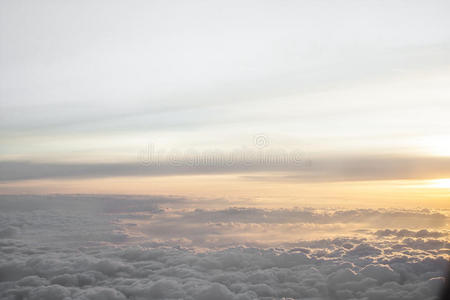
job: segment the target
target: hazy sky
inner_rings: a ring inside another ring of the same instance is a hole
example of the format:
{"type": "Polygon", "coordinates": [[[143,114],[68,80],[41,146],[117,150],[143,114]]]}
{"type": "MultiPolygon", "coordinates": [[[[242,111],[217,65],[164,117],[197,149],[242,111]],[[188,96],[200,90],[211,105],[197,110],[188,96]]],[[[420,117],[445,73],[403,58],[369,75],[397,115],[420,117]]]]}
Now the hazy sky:
{"type": "Polygon", "coordinates": [[[254,180],[284,182],[427,179],[450,178],[449,158],[450,154],[450,3],[446,1],[395,1],[388,1],[21,1],[0,1],[0,18],[0,192],[55,192],[39,180],[69,179],[80,180],[72,192],[93,191],[82,180],[93,178],[140,176],[231,174],[243,185],[254,180]],[[292,164],[247,166],[240,161],[232,166],[215,165],[204,168],[167,168],[167,155],[160,169],[144,168],[138,154],[147,149],[149,145],[167,153],[200,153],[217,150],[227,153],[277,149],[288,153],[299,152],[313,164],[307,169],[292,164]]]}
{"type": "Polygon", "coordinates": [[[269,299],[434,299],[444,283],[450,247],[450,0],[242,0],[238,1],[176,0],[0,0],[0,298],[53,299],[269,299]]]}

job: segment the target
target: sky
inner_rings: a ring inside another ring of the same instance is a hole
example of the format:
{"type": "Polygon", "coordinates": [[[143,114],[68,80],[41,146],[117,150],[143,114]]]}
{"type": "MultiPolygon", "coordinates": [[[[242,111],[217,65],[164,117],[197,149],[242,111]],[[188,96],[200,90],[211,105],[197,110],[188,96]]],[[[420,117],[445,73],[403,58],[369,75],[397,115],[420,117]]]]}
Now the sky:
{"type": "Polygon", "coordinates": [[[438,0],[345,0],[145,1],[95,0],[0,0],[0,299],[142,300],[146,299],[231,300],[277,299],[335,300],[437,300],[449,270],[450,246],[450,1],[438,0]]]}
{"type": "Polygon", "coordinates": [[[26,1],[1,1],[0,35],[0,194],[99,193],[187,195],[208,198],[212,196],[268,206],[305,204],[363,206],[367,204],[425,206],[448,208],[450,181],[450,84],[450,32],[449,3],[445,1],[229,1],[225,3],[212,1],[106,1],[26,1]]]}

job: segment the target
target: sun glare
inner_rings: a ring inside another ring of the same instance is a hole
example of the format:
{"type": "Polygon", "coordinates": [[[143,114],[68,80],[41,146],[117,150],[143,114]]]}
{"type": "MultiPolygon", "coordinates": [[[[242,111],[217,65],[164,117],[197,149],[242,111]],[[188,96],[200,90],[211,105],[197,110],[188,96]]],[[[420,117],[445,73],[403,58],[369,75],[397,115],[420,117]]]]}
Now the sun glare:
{"type": "Polygon", "coordinates": [[[426,187],[433,188],[439,188],[450,189],[450,178],[445,178],[447,179],[439,179],[431,180],[430,179],[429,184],[426,185],[426,187]]]}

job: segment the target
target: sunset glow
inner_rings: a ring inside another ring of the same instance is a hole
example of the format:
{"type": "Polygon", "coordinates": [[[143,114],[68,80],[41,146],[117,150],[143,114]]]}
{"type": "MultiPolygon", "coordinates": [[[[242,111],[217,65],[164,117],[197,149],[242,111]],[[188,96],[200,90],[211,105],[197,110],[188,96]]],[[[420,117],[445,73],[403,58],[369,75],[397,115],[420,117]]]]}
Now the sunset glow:
{"type": "Polygon", "coordinates": [[[450,0],[344,0],[231,0],[227,1],[101,0],[4,0],[0,2],[0,299],[10,300],[256,300],[449,300],[450,245],[450,0]]]}

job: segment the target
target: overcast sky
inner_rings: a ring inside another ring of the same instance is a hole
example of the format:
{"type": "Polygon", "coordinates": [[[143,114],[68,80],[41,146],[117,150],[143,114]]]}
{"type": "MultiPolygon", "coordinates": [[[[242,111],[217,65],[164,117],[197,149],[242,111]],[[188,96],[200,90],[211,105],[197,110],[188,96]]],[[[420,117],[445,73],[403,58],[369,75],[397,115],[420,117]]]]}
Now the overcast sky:
{"type": "MultiPolygon", "coordinates": [[[[66,163],[134,163],[138,153],[150,143],[164,150],[215,149],[227,150],[253,146],[255,135],[264,135],[271,147],[301,150],[314,157],[350,156],[356,154],[360,157],[377,155],[438,156],[450,156],[450,100],[450,3],[446,1],[386,1],[111,1],[0,1],[0,159],[4,164],[1,178],[9,180],[38,175],[42,170],[33,165],[25,173],[11,173],[5,162],[45,162],[48,168],[62,169],[66,163]]],[[[75,174],[84,177],[97,173],[88,168],[84,174],[75,174]]],[[[69,174],[66,170],[53,176],[69,174]]],[[[130,170],[120,175],[130,175],[130,170]]]]}

